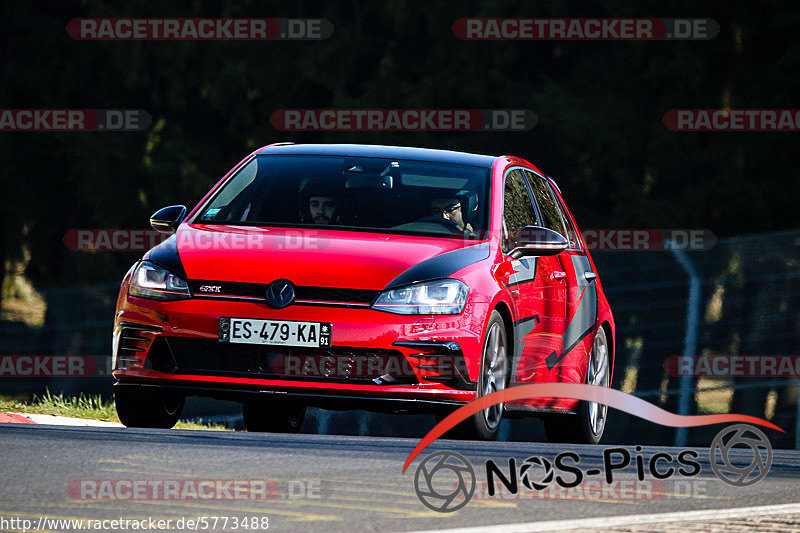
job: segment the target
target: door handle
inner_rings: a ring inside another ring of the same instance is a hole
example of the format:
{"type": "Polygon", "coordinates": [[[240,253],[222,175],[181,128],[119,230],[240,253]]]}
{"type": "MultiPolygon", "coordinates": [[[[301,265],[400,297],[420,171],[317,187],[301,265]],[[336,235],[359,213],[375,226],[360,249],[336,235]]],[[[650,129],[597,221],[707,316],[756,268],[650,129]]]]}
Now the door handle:
{"type": "Polygon", "coordinates": [[[567,276],[566,272],[560,271],[554,271],[551,275],[551,279],[556,280],[561,280],[566,278],[567,276]]]}
{"type": "Polygon", "coordinates": [[[587,271],[583,273],[586,280],[591,282],[597,278],[597,274],[591,271],[587,271]]]}

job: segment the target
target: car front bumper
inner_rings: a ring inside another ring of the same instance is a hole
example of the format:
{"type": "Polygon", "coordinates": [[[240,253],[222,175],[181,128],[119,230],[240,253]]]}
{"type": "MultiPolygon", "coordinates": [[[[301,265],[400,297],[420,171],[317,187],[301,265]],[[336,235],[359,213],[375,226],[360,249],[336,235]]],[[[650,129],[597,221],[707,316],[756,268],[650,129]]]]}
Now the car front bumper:
{"type": "Polygon", "coordinates": [[[169,390],[183,394],[242,400],[257,395],[281,395],[301,398],[308,403],[331,407],[353,408],[353,404],[370,403],[376,409],[408,409],[431,404],[445,405],[464,403],[475,399],[482,346],[483,322],[488,310],[487,305],[470,301],[462,314],[434,316],[397,315],[368,309],[294,305],[276,311],[263,303],[191,299],[171,302],[164,302],[128,296],[124,283],[118,302],[114,331],[114,377],[118,386],[136,386],[150,390],[169,390]],[[331,348],[322,350],[222,343],[219,339],[219,321],[221,317],[235,317],[332,323],[331,348]]]}

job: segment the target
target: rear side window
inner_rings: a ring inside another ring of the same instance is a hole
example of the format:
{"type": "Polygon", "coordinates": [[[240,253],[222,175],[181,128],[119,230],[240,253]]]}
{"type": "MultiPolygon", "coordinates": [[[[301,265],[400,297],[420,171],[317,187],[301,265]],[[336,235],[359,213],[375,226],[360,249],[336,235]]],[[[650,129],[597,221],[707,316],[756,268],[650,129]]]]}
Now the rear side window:
{"type": "Polygon", "coordinates": [[[580,249],[579,243],[576,237],[576,232],[572,223],[567,215],[563,201],[558,198],[553,189],[553,185],[549,183],[549,188],[552,196],[556,199],[556,203],[562,218],[565,227],[567,231],[569,243],[569,247],[575,249],[580,249]]]}
{"type": "Polygon", "coordinates": [[[522,171],[518,169],[513,169],[506,176],[504,191],[503,230],[502,250],[507,253],[516,246],[516,237],[519,231],[525,226],[536,226],[540,225],[526,186],[522,171]]]}
{"type": "Polygon", "coordinates": [[[555,231],[568,238],[559,210],[545,180],[531,172],[526,173],[540,211],[543,221],[543,226],[547,228],[555,231]]]}

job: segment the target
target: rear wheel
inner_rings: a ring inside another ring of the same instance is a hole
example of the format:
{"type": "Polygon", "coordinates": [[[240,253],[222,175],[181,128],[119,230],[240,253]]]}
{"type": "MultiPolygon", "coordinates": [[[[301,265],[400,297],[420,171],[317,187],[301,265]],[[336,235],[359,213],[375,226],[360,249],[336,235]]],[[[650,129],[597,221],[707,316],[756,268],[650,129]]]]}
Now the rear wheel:
{"type": "MultiPolygon", "coordinates": [[[[481,371],[479,376],[477,397],[481,397],[507,388],[509,382],[510,366],[508,359],[508,344],[504,320],[498,311],[493,311],[491,315],[484,340],[484,346],[481,361],[481,371]]],[[[484,440],[495,440],[503,415],[504,404],[500,403],[487,408],[473,415],[462,423],[456,430],[457,436],[484,440]]]]}
{"type": "Polygon", "coordinates": [[[306,409],[305,405],[292,402],[261,399],[263,400],[253,400],[243,403],[243,416],[245,428],[249,432],[274,432],[295,433],[299,431],[305,417],[306,409]]]}
{"type": "MultiPolygon", "coordinates": [[[[543,418],[547,438],[549,442],[595,444],[600,442],[605,428],[608,410],[607,406],[594,402],[580,401],[576,407],[577,415],[548,415],[543,418]]],[[[600,327],[595,337],[587,371],[587,384],[605,387],[610,386],[610,362],[607,338],[604,329],[600,327]]]]}
{"type": "Polygon", "coordinates": [[[178,422],[184,403],[184,397],[175,394],[143,392],[139,389],[134,387],[122,387],[116,386],[114,390],[115,406],[121,422],[128,427],[157,428],[170,429],[178,422]]]}

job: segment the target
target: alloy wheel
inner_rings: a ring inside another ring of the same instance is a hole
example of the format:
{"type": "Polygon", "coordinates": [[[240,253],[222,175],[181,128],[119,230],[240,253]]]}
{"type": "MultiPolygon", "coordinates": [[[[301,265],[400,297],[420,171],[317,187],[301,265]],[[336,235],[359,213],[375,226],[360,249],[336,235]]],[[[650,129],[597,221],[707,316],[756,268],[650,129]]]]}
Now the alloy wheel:
{"type": "MultiPolygon", "coordinates": [[[[506,335],[501,323],[495,322],[490,325],[483,360],[483,374],[481,395],[484,396],[506,388],[509,366],[506,353],[506,335]]],[[[483,412],[484,419],[488,428],[493,431],[500,423],[502,417],[503,403],[486,408],[483,412]]]]}
{"type": "MultiPolygon", "coordinates": [[[[594,340],[592,352],[589,363],[587,379],[588,384],[604,387],[608,387],[610,374],[609,371],[608,348],[607,340],[603,328],[599,328],[594,340]]],[[[589,421],[593,434],[600,434],[603,430],[607,415],[607,406],[594,402],[588,403],[589,421]]]]}

